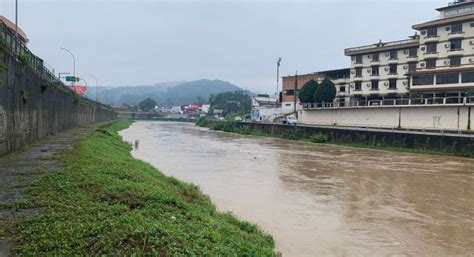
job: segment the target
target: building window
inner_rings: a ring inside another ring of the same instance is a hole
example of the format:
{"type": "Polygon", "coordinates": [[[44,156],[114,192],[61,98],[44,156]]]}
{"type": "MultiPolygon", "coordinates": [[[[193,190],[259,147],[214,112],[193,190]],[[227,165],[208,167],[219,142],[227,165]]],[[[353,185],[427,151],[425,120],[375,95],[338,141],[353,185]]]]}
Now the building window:
{"type": "Polygon", "coordinates": [[[389,82],[389,89],[393,89],[392,90],[397,88],[397,80],[395,79],[390,79],[389,82]]]}
{"type": "Polygon", "coordinates": [[[285,95],[289,96],[293,96],[294,94],[294,90],[286,90],[285,95]]]}
{"type": "Polygon", "coordinates": [[[377,80],[372,80],[371,83],[371,90],[378,90],[379,88],[379,81],[377,80]]]}
{"type": "Polygon", "coordinates": [[[436,37],[437,35],[437,27],[434,27],[427,29],[427,37],[436,37]]]}
{"type": "Polygon", "coordinates": [[[450,66],[453,67],[460,66],[461,64],[461,57],[457,56],[455,57],[450,57],[450,66]]]}
{"type": "Polygon", "coordinates": [[[419,76],[413,76],[413,86],[422,85],[433,85],[434,81],[434,75],[421,75],[419,76]]]}
{"type": "Polygon", "coordinates": [[[437,74],[436,77],[436,84],[455,84],[459,83],[459,73],[446,73],[444,74],[437,74]]]}
{"type": "Polygon", "coordinates": [[[397,74],[397,66],[399,65],[395,64],[389,64],[389,74],[397,74]]]}
{"type": "Polygon", "coordinates": [[[426,53],[428,54],[433,53],[437,53],[437,43],[427,43],[426,46],[426,53]]]}
{"type": "Polygon", "coordinates": [[[346,87],[344,86],[340,86],[339,88],[339,92],[346,92],[346,87]]]}
{"type": "Polygon", "coordinates": [[[415,62],[411,63],[408,63],[408,71],[411,72],[415,72],[417,67],[417,63],[415,62]]]}
{"type": "Polygon", "coordinates": [[[463,72],[461,73],[462,77],[462,83],[469,83],[474,82],[474,72],[463,72]]]}
{"type": "Polygon", "coordinates": [[[357,55],[356,58],[356,64],[362,64],[363,62],[363,56],[361,55],[357,55]]]}
{"type": "Polygon", "coordinates": [[[371,67],[372,73],[371,75],[374,76],[378,76],[379,74],[379,66],[373,66],[371,67]]]}
{"type": "Polygon", "coordinates": [[[417,57],[417,54],[418,48],[410,48],[409,51],[409,57],[417,57]]]}
{"type": "Polygon", "coordinates": [[[378,62],[379,60],[379,53],[375,53],[373,54],[372,55],[372,61],[374,62],[378,62]]]}
{"type": "Polygon", "coordinates": [[[358,77],[362,77],[362,67],[358,68],[356,68],[356,75],[354,76],[358,77]]]}
{"type": "Polygon", "coordinates": [[[394,60],[398,58],[398,52],[397,50],[393,50],[389,52],[390,57],[389,58],[390,60],[394,60]]]}
{"type": "Polygon", "coordinates": [[[426,59],[426,68],[436,68],[436,59],[426,59]]]}
{"type": "Polygon", "coordinates": [[[355,91],[361,91],[362,89],[362,82],[360,81],[356,81],[355,84],[355,91]]]}
{"type": "Polygon", "coordinates": [[[462,33],[463,31],[463,24],[461,23],[457,23],[459,24],[455,24],[451,25],[451,31],[452,35],[454,33],[462,33]]]}
{"type": "Polygon", "coordinates": [[[450,50],[452,51],[461,50],[462,48],[462,40],[458,39],[456,40],[451,40],[450,43],[450,50]]]}

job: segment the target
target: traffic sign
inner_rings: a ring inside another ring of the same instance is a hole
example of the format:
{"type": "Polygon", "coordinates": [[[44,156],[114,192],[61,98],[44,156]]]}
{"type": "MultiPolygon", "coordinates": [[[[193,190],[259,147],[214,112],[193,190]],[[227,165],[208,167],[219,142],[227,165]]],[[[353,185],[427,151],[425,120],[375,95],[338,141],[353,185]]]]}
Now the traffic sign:
{"type": "Polygon", "coordinates": [[[71,82],[79,82],[80,80],[80,78],[78,77],[70,76],[66,76],[66,81],[71,82]]]}

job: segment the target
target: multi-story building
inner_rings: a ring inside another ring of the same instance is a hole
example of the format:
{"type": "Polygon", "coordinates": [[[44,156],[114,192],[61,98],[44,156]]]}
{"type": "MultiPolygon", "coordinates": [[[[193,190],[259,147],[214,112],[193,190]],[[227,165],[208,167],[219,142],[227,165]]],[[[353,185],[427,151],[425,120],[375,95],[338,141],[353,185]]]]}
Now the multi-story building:
{"type": "Polygon", "coordinates": [[[371,45],[345,49],[345,54],[351,57],[350,82],[350,88],[349,95],[352,102],[363,102],[367,104],[374,102],[378,104],[378,100],[407,98],[410,92],[420,98],[429,99],[448,98],[448,101],[459,101],[465,95],[467,90],[474,88],[474,0],[462,0],[451,3],[445,7],[437,9],[441,15],[436,19],[425,23],[414,25],[413,29],[418,31],[415,35],[406,40],[385,43],[381,42],[371,45]]]}
{"type": "Polygon", "coordinates": [[[350,97],[352,102],[356,101],[371,100],[383,100],[386,98],[396,99],[406,97],[409,91],[409,76],[406,74],[410,71],[415,71],[418,60],[418,49],[419,47],[418,36],[413,36],[411,39],[385,43],[380,42],[372,45],[345,49],[345,54],[351,57],[350,86],[350,97]]]}
{"type": "Polygon", "coordinates": [[[339,69],[337,70],[333,70],[323,71],[307,74],[292,76],[282,76],[282,83],[281,106],[283,113],[289,113],[294,111],[298,109],[299,105],[298,92],[308,81],[313,80],[320,82],[326,77],[330,78],[333,83],[335,84],[337,92],[335,101],[343,106],[345,102],[349,100],[350,87],[349,87],[350,69],[339,69]],[[294,91],[296,86],[296,92],[294,91]],[[294,107],[296,102],[296,108],[294,107]]]}

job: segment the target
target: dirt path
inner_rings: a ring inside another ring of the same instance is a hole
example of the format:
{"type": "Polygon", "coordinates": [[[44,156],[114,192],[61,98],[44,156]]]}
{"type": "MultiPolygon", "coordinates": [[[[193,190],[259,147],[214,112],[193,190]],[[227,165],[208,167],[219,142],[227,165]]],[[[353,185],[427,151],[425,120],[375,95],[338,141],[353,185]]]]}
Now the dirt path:
{"type": "Polygon", "coordinates": [[[22,216],[34,214],[40,210],[25,210],[17,211],[10,203],[17,201],[22,199],[24,192],[28,189],[32,182],[40,178],[49,172],[61,172],[63,169],[63,165],[57,156],[65,151],[70,151],[79,140],[84,138],[97,128],[106,123],[85,125],[61,132],[47,138],[41,140],[33,144],[25,149],[0,158],[0,257],[9,256],[13,243],[10,239],[15,232],[11,224],[14,219],[22,216]]]}

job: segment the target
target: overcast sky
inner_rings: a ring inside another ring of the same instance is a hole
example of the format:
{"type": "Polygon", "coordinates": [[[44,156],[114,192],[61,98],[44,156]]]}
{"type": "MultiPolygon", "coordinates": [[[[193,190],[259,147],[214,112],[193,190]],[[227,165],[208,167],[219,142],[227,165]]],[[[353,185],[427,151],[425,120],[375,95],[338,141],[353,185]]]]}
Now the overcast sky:
{"type": "MultiPolygon", "coordinates": [[[[344,55],[344,48],[372,44],[379,40],[388,41],[405,39],[414,33],[410,25],[430,20],[439,15],[435,8],[446,6],[449,0],[348,0],[270,1],[266,0],[230,1],[221,0],[211,1],[179,1],[173,0],[165,1],[137,0],[133,1],[93,0],[19,0],[19,25],[27,34],[30,40],[29,47],[55,69],[56,73],[60,71],[72,71],[72,58],[59,47],[69,48],[76,56],[76,73],[85,78],[92,84],[91,74],[97,75],[102,85],[117,86],[154,84],[158,82],[202,79],[222,79],[260,93],[273,93],[276,89],[276,58],[282,56],[281,75],[295,74],[296,69],[299,74],[324,70],[350,67],[350,59],[344,55]]],[[[14,0],[1,0],[0,13],[14,21],[14,0]]]]}

